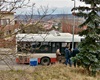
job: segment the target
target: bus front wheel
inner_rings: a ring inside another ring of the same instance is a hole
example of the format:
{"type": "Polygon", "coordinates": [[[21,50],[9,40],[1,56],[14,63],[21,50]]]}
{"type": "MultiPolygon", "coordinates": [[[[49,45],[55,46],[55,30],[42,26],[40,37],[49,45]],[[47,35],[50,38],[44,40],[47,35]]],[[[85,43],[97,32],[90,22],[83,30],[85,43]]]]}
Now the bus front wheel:
{"type": "Polygon", "coordinates": [[[48,57],[43,57],[41,60],[41,64],[44,65],[49,65],[50,63],[50,58],[48,57]]]}

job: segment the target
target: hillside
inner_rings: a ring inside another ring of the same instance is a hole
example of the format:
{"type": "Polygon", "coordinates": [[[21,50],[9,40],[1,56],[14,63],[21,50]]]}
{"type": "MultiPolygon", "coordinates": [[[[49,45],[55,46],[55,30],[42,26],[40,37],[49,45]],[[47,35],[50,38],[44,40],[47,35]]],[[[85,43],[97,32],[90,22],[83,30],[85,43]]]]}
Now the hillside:
{"type": "Polygon", "coordinates": [[[0,80],[100,80],[100,73],[98,73],[96,77],[89,76],[87,73],[87,71],[86,71],[82,68],[77,68],[71,67],[61,64],[56,63],[56,64],[51,65],[47,66],[41,66],[41,65],[34,67],[29,68],[31,67],[26,68],[28,69],[23,70],[5,71],[0,71],[0,80]]]}
{"type": "MultiPolygon", "coordinates": [[[[54,14],[50,15],[46,15],[45,19],[44,17],[43,20],[56,19],[62,18],[65,17],[69,18],[73,18],[73,15],[71,14],[54,14]]],[[[32,15],[34,16],[28,15],[15,15],[16,19],[25,20],[30,19],[32,16],[32,19],[36,20],[42,17],[44,15],[32,15]]]]}

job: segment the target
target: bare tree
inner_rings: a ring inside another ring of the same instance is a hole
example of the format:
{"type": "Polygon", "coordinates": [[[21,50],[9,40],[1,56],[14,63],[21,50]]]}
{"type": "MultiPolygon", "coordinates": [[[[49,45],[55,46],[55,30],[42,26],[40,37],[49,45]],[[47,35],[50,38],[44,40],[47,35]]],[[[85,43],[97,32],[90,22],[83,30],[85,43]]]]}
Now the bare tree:
{"type": "MultiPolygon", "coordinates": [[[[0,49],[1,51],[0,51],[0,62],[2,62],[5,64],[9,67],[9,69],[13,70],[14,69],[14,66],[13,65],[15,65],[15,57],[16,57],[16,52],[15,51],[16,50],[16,42],[15,42],[15,37],[17,33],[19,33],[19,32],[23,32],[23,31],[27,33],[38,33],[39,31],[43,31],[46,32],[46,31],[44,31],[43,24],[41,22],[47,16],[51,15],[55,11],[55,9],[54,10],[53,9],[51,13],[48,13],[49,9],[48,5],[47,7],[40,7],[40,9],[37,9],[37,11],[39,16],[38,20],[35,23],[33,22],[33,17],[34,17],[34,10],[33,9],[34,9],[34,5],[35,5],[34,3],[31,6],[29,6],[29,2],[30,2],[30,0],[2,0],[0,1],[0,26],[2,27],[0,28],[0,38],[2,40],[2,43],[1,44],[3,44],[2,47],[7,47],[2,49],[0,49]],[[10,20],[8,19],[8,17],[6,18],[6,15],[11,14],[11,15],[13,14],[14,15],[14,12],[20,8],[27,8],[27,7],[30,7],[31,8],[31,13],[30,14],[28,13],[28,14],[24,14],[25,16],[24,17],[27,19],[26,23],[24,25],[23,22],[18,19],[19,16],[16,17],[14,17],[10,20]],[[16,18],[20,21],[20,23],[18,23],[17,24],[15,23],[15,24],[9,24],[15,21],[16,18]],[[3,20],[5,24],[4,25],[2,25],[3,20]],[[1,55],[2,53],[6,55],[1,55]],[[28,15],[32,15],[30,17],[28,15]],[[41,11],[42,11],[42,14],[41,14],[41,11]],[[5,18],[8,20],[5,20],[5,18]],[[3,14],[6,14],[6,15],[3,14]],[[18,27],[16,28],[16,27],[18,27]],[[6,35],[5,35],[6,34],[6,35]]],[[[0,63],[0,65],[3,65],[0,63]]],[[[50,20],[51,18],[49,20],[50,20]]]]}
{"type": "Polygon", "coordinates": [[[14,39],[15,37],[15,33],[16,35],[15,30],[16,28],[15,27],[19,25],[17,24],[15,24],[15,19],[14,14],[17,9],[25,7],[28,7],[28,5],[30,1],[31,0],[0,0],[0,47],[3,47],[1,48],[0,49],[0,64],[1,68],[3,64],[4,65],[8,66],[8,68],[12,70],[14,68],[13,66],[15,63],[15,57],[16,57],[14,53],[15,53],[15,47],[14,47],[16,44],[14,39]]]}

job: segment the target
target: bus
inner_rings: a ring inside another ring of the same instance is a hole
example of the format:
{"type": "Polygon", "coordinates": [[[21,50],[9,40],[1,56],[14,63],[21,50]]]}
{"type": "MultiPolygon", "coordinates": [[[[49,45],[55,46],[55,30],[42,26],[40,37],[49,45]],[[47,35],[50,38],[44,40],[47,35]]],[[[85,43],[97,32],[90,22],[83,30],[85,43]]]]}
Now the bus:
{"type": "MultiPolygon", "coordinates": [[[[64,56],[64,52],[65,46],[69,44],[71,49],[72,41],[72,34],[68,33],[57,33],[56,35],[54,34],[47,33],[49,34],[17,34],[16,37],[16,54],[17,52],[16,56],[17,55],[16,59],[16,63],[29,63],[31,58],[36,58],[38,59],[38,63],[42,64],[43,65],[48,65],[48,64],[57,62],[56,57],[56,51],[58,47],[59,47],[61,54],[61,56],[64,56]]],[[[74,35],[74,47],[76,43],[81,42],[81,38],[83,38],[78,35],[74,35]]]]}

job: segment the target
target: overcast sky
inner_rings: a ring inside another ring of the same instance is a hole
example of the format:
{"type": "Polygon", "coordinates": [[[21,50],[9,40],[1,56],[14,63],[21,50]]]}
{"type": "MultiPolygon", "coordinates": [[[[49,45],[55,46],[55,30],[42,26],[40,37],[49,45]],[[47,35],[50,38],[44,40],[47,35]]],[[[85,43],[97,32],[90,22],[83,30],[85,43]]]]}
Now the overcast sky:
{"type": "MultiPolygon", "coordinates": [[[[30,5],[33,3],[35,3],[34,9],[34,13],[37,13],[37,9],[41,8],[39,7],[41,6],[45,7],[44,6],[46,7],[47,6],[49,7],[48,10],[49,8],[48,13],[52,12],[52,9],[56,9],[54,13],[52,14],[62,14],[62,13],[66,14],[67,12],[67,14],[71,13],[71,9],[72,9],[74,5],[74,1],[70,0],[30,0],[30,5]]],[[[24,13],[31,13],[31,10],[33,9],[29,8],[23,8],[25,9],[21,9],[16,12],[18,15],[19,11],[21,12],[22,11],[24,13]]],[[[80,2],[78,1],[80,0],[76,0],[76,6],[84,5],[84,3],[80,2]]],[[[41,12],[42,12],[42,11],[41,10],[41,12]]]]}

